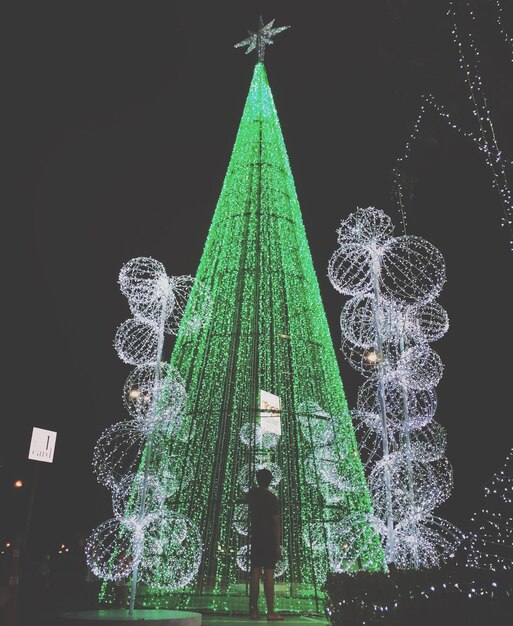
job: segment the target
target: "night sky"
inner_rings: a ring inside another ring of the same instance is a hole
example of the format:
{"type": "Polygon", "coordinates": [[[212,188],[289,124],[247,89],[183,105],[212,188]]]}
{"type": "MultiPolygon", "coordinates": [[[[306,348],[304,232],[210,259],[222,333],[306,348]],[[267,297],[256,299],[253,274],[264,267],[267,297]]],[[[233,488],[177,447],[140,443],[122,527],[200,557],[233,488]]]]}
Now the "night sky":
{"type": "MultiPolygon", "coordinates": [[[[36,463],[25,461],[33,425],[59,431],[54,465],[42,464],[33,517],[32,544],[36,550],[69,540],[111,516],[109,493],[95,481],[91,465],[93,446],[103,429],[125,417],[121,398],[122,386],[131,369],[119,360],[112,345],[116,328],[130,313],[116,282],[121,265],[134,256],[152,256],[164,262],[169,274],[195,274],[228,163],[256,58],[232,47],[256,24],[260,11],[277,25],[291,25],[267,51],[266,65],[288,151],[323,300],[336,348],[341,337],[337,319],[346,298],[334,291],[326,276],[327,261],[336,247],[336,227],[358,206],[377,206],[392,216],[400,235],[399,213],[392,197],[392,169],[407,140],[420,105],[420,93],[432,93],[464,126],[472,123],[468,99],[446,15],[447,2],[439,0],[361,0],[350,2],[228,2],[79,0],[11,3],[2,20],[7,36],[8,77],[2,93],[10,106],[3,119],[8,131],[7,197],[3,207],[6,258],[3,265],[4,359],[3,429],[0,446],[1,539],[9,538],[20,521],[36,463]],[[10,482],[20,476],[28,482],[24,491],[15,494],[10,482]]],[[[413,196],[408,201],[408,231],[434,243],[446,258],[448,281],[439,300],[450,315],[450,332],[434,346],[445,363],[436,419],[448,430],[448,458],[454,466],[455,492],[438,513],[464,528],[471,513],[480,505],[484,483],[501,464],[512,444],[511,283],[513,254],[508,251],[506,232],[500,228],[501,206],[482,157],[475,146],[429,112],[404,174],[413,196]]],[[[483,76],[498,138],[504,153],[513,158],[513,66],[494,19],[493,2],[478,0],[476,38],[481,51],[483,76]]],[[[349,405],[354,406],[360,378],[337,351],[349,405]]],[[[504,1],[503,25],[513,32],[513,7],[504,1]]]]}

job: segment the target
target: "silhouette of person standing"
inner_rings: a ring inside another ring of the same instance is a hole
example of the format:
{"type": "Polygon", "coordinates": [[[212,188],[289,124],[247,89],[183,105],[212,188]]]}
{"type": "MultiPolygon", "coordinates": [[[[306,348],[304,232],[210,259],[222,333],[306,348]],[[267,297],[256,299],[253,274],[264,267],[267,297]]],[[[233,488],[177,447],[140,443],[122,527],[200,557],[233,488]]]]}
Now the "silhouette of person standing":
{"type": "Polygon", "coordinates": [[[250,487],[248,497],[251,547],[250,551],[251,567],[250,592],[250,617],[258,620],[258,602],[260,575],[264,570],[264,589],[267,607],[267,621],[282,621],[284,617],[274,612],[274,572],[276,564],[281,556],[280,540],[281,536],[280,507],[278,499],[268,488],[273,478],[272,474],[269,470],[264,468],[256,472],[257,486],[250,487]]]}

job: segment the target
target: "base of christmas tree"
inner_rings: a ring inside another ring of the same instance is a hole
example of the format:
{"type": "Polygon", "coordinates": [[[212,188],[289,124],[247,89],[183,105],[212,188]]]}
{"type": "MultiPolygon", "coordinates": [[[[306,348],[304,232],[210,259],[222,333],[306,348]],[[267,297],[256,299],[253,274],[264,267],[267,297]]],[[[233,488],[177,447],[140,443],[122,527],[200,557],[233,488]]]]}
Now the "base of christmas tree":
{"type": "Polygon", "coordinates": [[[111,610],[85,611],[65,613],[60,616],[60,623],[67,626],[95,626],[99,624],[103,626],[121,626],[128,624],[146,622],[154,626],[201,626],[201,622],[202,618],[201,614],[187,611],[165,610],[156,610],[138,609],[134,610],[132,615],[129,615],[127,609],[113,609],[111,610]]]}

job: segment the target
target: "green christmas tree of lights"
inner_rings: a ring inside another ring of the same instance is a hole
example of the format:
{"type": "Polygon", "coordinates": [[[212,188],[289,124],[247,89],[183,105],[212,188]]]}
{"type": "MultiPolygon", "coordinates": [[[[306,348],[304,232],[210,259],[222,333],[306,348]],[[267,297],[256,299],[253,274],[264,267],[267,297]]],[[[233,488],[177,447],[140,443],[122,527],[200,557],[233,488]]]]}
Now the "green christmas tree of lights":
{"type": "MultiPolygon", "coordinates": [[[[380,542],[370,523],[371,504],[299,207],[294,182],[264,64],[257,62],[234,148],[197,273],[197,281],[209,288],[213,306],[209,325],[193,333],[179,331],[171,361],[184,378],[189,396],[188,414],[177,437],[170,442],[169,457],[160,459],[162,473],[171,466],[180,484],[171,508],[188,515],[201,531],[205,553],[194,585],[181,593],[180,606],[228,607],[220,599],[245,594],[247,542],[247,509],[243,500],[257,468],[268,465],[278,481],[274,488],[282,505],[283,559],[276,571],[291,609],[301,597],[316,602],[327,571],[384,570],[384,560],[380,542]],[[265,431],[260,409],[261,389],[280,397],[281,435],[265,431]]],[[[201,304],[202,293],[193,287],[181,326],[189,329],[201,304]]]]}

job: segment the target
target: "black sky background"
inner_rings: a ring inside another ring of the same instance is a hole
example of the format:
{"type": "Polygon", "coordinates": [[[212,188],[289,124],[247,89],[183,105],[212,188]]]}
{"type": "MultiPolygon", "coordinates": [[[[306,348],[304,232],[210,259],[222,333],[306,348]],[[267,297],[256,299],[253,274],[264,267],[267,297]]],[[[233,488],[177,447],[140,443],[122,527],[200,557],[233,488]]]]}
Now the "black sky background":
{"type": "MultiPolygon", "coordinates": [[[[195,274],[225,173],[256,59],[232,48],[255,24],[260,11],[279,25],[292,25],[267,52],[266,65],[293,171],[313,258],[335,346],[339,343],[338,317],[345,299],[334,291],[326,276],[327,261],[336,247],[336,227],[357,206],[375,205],[391,215],[400,234],[399,214],[392,198],[392,170],[417,116],[421,93],[431,92],[465,125],[472,119],[443,0],[361,0],[350,2],[198,2],[89,0],[70,2],[18,2],[3,10],[8,72],[5,90],[9,169],[5,170],[3,309],[9,314],[4,327],[4,406],[0,456],[1,539],[9,538],[21,519],[36,463],[25,461],[33,425],[59,431],[54,465],[42,464],[32,527],[32,546],[50,546],[84,532],[111,515],[109,493],[96,483],[91,466],[93,445],[104,428],[124,418],[120,391],[130,369],[119,360],[112,346],[116,326],[130,315],[116,282],[121,265],[134,256],[151,256],[162,261],[170,274],[195,274]],[[10,481],[20,476],[28,482],[22,493],[13,492],[10,481]]],[[[512,254],[499,224],[502,209],[479,151],[432,114],[428,114],[405,173],[413,194],[408,206],[408,230],[434,243],[446,257],[448,282],[439,300],[450,314],[451,330],[435,347],[445,364],[436,419],[448,430],[448,457],[454,467],[455,490],[439,513],[463,527],[480,501],[483,484],[500,465],[512,444],[511,289],[512,254]]],[[[481,51],[485,84],[499,141],[505,154],[513,156],[513,65],[495,24],[492,2],[479,0],[476,38],[481,51]]],[[[350,407],[363,379],[337,354],[350,407]]],[[[504,26],[513,32],[513,8],[504,1],[504,26]]]]}

